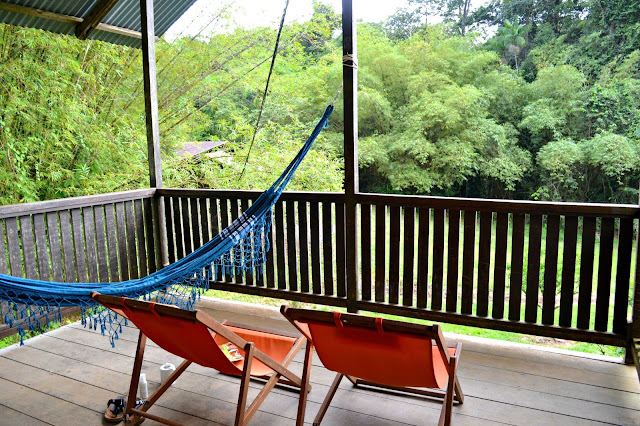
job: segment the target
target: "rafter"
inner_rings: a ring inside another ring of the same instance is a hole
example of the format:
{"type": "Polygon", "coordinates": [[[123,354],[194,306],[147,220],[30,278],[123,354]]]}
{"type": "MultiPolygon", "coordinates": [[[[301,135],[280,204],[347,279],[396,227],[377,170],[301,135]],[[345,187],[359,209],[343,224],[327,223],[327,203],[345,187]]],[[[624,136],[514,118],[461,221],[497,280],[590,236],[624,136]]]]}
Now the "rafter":
{"type": "MultiPolygon", "coordinates": [[[[64,23],[77,25],[83,23],[84,19],[78,17],[61,14],[56,13],[34,8],[18,5],[0,1],[0,10],[22,14],[64,23]]],[[[142,37],[140,32],[134,31],[128,29],[100,23],[94,27],[96,29],[107,32],[139,39],[142,37]]]]}
{"type": "Polygon", "coordinates": [[[91,32],[100,24],[102,20],[118,2],[118,0],[99,0],[89,12],[81,23],[78,23],[76,27],[76,37],[82,40],[86,39],[91,32]]]}

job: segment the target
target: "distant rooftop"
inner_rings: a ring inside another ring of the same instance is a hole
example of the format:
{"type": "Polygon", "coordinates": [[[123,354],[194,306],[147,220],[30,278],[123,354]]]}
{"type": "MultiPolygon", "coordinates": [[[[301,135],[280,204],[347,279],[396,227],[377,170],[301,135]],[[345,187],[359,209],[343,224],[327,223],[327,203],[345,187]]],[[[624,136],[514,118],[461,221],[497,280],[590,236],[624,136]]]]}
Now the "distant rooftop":
{"type": "Polygon", "coordinates": [[[175,151],[179,156],[184,157],[190,157],[205,153],[225,144],[225,141],[202,141],[198,142],[182,142],[182,148],[176,149],[175,151]]]}

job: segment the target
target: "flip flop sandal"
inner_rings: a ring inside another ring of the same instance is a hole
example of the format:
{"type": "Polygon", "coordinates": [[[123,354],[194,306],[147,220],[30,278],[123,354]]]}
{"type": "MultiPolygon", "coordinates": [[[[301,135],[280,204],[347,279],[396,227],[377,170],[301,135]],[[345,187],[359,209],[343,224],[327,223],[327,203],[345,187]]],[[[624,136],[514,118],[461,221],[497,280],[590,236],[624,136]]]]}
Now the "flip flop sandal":
{"type": "Polygon", "coordinates": [[[114,399],[110,399],[107,404],[107,408],[105,412],[104,417],[105,421],[111,423],[118,423],[122,421],[125,413],[126,403],[124,398],[116,398],[114,399]]]}

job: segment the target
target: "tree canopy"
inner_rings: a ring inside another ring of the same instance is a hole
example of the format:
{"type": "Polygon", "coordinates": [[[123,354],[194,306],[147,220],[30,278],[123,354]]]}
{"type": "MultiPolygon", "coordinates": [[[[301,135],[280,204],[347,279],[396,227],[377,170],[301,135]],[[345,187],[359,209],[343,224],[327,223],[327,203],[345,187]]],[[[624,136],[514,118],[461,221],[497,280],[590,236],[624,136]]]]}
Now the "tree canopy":
{"type": "MultiPolygon", "coordinates": [[[[358,24],[360,169],[361,191],[566,201],[637,202],[640,161],[640,2],[628,0],[614,1],[495,0],[475,9],[468,0],[412,0],[384,22],[358,24]]],[[[167,186],[209,188],[266,188],[290,159],[340,85],[341,72],[340,16],[329,6],[316,1],[311,20],[286,25],[256,144],[249,158],[244,178],[239,179],[259,109],[275,35],[274,28],[231,28],[214,32],[204,31],[157,44],[159,99],[164,174],[167,186]],[[189,141],[225,141],[214,156],[180,157],[175,149],[189,141]]],[[[140,52],[134,49],[0,24],[0,203],[7,204],[136,188],[148,185],[140,52]]],[[[291,189],[337,191],[342,190],[342,107],[340,101],[327,129],[293,181],[291,189]]],[[[209,24],[226,25],[229,11],[223,9],[212,15],[209,24]]]]}

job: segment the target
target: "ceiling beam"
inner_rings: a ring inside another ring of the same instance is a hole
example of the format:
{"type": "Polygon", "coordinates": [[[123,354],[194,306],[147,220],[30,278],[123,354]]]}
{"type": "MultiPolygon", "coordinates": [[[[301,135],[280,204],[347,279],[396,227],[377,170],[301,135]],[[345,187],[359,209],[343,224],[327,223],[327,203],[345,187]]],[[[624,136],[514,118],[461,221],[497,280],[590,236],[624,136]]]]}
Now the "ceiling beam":
{"type": "Polygon", "coordinates": [[[102,20],[118,2],[118,0],[99,0],[88,13],[82,22],[76,25],[76,37],[82,40],[86,39],[91,32],[100,24],[102,20]]]}
{"type": "MultiPolygon", "coordinates": [[[[13,4],[0,1],[0,10],[26,15],[69,24],[77,25],[83,22],[85,20],[78,17],[61,14],[56,13],[34,8],[13,4]]],[[[126,36],[138,39],[142,38],[141,32],[131,30],[106,24],[98,24],[94,29],[126,36]]]]}

